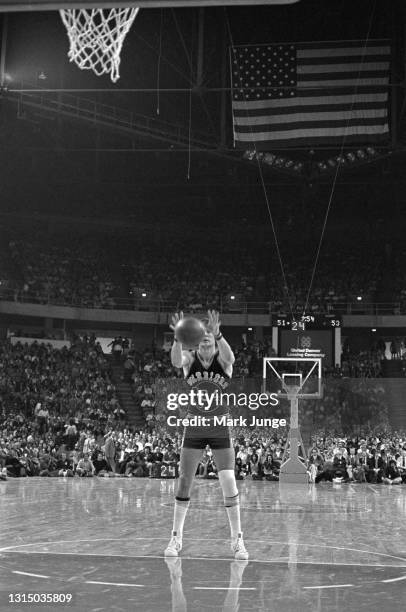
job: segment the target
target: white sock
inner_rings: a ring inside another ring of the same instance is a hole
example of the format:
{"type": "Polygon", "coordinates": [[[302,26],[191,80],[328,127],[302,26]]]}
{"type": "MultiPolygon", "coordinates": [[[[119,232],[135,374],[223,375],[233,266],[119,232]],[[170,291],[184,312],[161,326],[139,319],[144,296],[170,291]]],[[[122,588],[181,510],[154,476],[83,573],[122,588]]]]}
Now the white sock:
{"type": "Polygon", "coordinates": [[[185,519],[190,503],[189,499],[185,500],[180,500],[175,497],[175,503],[173,525],[173,533],[182,538],[185,519]]]}

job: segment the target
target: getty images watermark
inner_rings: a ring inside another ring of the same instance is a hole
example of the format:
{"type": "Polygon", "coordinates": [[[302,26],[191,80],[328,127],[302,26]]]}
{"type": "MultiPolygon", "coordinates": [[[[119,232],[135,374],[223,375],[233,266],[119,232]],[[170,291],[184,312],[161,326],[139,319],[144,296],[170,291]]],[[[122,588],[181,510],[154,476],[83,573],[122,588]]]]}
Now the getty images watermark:
{"type": "Polygon", "coordinates": [[[189,408],[201,412],[201,414],[180,418],[173,415],[166,418],[169,426],[211,427],[216,426],[257,426],[277,428],[286,426],[286,419],[270,418],[258,418],[254,415],[249,419],[242,416],[232,417],[227,414],[214,414],[220,408],[248,408],[253,411],[263,407],[275,407],[280,403],[276,393],[228,393],[218,390],[212,392],[202,389],[192,389],[188,392],[167,394],[167,409],[172,411],[182,408],[189,408]]]}

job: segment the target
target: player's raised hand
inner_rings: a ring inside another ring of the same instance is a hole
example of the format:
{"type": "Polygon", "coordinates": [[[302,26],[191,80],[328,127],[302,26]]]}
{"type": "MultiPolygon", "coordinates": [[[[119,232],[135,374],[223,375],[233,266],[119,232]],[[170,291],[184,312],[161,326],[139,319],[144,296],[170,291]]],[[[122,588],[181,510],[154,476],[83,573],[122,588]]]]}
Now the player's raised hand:
{"type": "Polygon", "coordinates": [[[181,310],[179,313],[175,313],[171,318],[172,324],[170,324],[170,328],[174,331],[177,324],[180,320],[184,318],[183,312],[181,310]]]}
{"type": "Polygon", "coordinates": [[[219,335],[221,322],[219,318],[219,314],[217,311],[213,310],[208,310],[208,323],[207,328],[215,337],[219,335]]]}

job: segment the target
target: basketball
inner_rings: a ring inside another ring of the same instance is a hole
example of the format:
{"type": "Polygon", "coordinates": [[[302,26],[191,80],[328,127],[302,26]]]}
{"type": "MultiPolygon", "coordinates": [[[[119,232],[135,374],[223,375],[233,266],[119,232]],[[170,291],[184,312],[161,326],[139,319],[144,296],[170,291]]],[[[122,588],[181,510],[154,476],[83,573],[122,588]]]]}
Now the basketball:
{"type": "Polygon", "coordinates": [[[194,348],[201,342],[205,334],[205,327],[202,321],[193,317],[182,318],[176,325],[175,330],[175,338],[186,348],[194,348]]]}

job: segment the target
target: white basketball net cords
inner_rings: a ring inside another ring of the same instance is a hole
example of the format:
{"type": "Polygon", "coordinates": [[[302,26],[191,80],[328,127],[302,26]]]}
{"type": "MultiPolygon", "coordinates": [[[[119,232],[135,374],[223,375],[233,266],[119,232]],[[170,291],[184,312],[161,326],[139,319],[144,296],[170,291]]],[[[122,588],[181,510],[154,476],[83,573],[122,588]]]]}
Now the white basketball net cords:
{"type": "Polygon", "coordinates": [[[115,83],[119,78],[120,56],[124,40],[140,8],[136,8],[114,9],[66,9],[60,10],[60,14],[67,31],[70,43],[70,47],[68,55],[70,61],[76,63],[80,69],[89,69],[94,71],[96,75],[110,74],[111,80],[115,83]]]}

